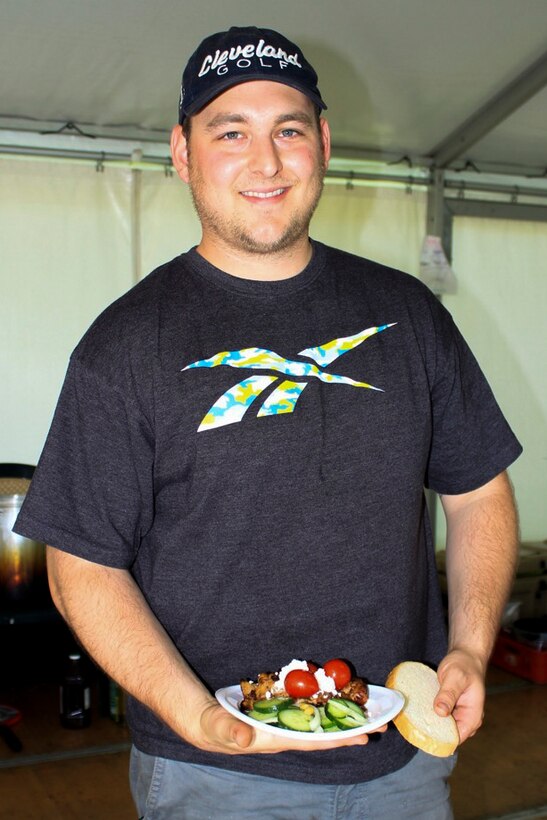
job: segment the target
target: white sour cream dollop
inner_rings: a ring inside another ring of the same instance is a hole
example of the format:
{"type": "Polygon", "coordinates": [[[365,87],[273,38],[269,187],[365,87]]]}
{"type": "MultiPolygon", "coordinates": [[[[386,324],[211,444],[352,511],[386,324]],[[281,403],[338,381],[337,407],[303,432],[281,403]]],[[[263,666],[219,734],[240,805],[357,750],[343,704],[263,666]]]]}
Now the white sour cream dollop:
{"type": "MultiPolygon", "coordinates": [[[[279,677],[278,681],[274,684],[272,692],[280,692],[284,690],[284,684],[286,676],[293,670],[300,670],[309,671],[307,662],[293,658],[290,663],[284,666],[278,673],[279,677]]],[[[314,674],[321,693],[330,694],[335,694],[337,691],[334,679],[326,674],[323,668],[319,668],[314,674]]]]}

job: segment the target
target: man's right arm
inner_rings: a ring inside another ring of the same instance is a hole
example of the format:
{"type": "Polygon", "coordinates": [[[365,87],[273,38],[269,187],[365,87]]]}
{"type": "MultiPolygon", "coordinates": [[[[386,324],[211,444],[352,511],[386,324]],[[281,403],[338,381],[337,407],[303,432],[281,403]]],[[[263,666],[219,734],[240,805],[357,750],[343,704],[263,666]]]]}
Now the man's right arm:
{"type": "Polygon", "coordinates": [[[189,667],[151,610],[129,571],[96,564],[49,546],[47,550],[48,572],[51,593],[55,605],[90,655],[106,673],[133,696],[147,706],[176,733],[193,745],[207,751],[227,754],[274,753],[287,749],[308,751],[367,743],[367,735],[350,739],[334,738],[332,742],[318,744],[302,741],[290,741],[259,731],[233,717],[221,707],[189,667]]]}
{"type": "Polygon", "coordinates": [[[186,663],[149,607],[129,571],[100,565],[48,546],[47,551],[48,574],[51,593],[55,605],[90,655],[106,673],[132,695],[150,708],[175,731],[196,745],[200,745],[193,726],[192,716],[201,712],[213,699],[186,663]]]}

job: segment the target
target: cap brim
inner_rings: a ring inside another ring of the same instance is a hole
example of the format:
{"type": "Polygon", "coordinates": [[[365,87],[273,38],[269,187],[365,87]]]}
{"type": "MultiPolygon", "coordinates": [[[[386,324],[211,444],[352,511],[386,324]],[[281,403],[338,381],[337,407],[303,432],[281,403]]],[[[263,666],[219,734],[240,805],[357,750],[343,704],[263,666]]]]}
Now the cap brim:
{"type": "Polygon", "coordinates": [[[202,95],[193,101],[191,105],[181,108],[179,112],[179,124],[182,124],[185,118],[198,112],[214,99],[231,87],[252,81],[262,81],[277,82],[293,88],[299,91],[309,98],[316,105],[322,110],[326,110],[327,106],[318,94],[316,94],[304,85],[299,83],[291,78],[286,79],[278,77],[265,77],[263,73],[254,72],[246,75],[244,79],[240,77],[232,77],[220,82],[208,93],[202,95]]]}

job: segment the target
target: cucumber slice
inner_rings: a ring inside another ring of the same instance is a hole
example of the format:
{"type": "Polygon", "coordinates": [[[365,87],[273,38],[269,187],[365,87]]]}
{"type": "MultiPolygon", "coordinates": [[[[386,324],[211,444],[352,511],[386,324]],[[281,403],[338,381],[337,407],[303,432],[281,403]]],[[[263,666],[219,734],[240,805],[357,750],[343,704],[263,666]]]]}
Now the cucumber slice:
{"type": "Polygon", "coordinates": [[[322,725],[323,730],[328,731],[332,730],[337,731],[339,727],[338,728],[337,724],[326,715],[325,708],[324,706],[320,706],[319,708],[321,727],[322,725]]]}
{"type": "Polygon", "coordinates": [[[263,723],[273,724],[277,723],[277,713],[273,712],[268,713],[264,713],[254,709],[246,712],[247,715],[255,720],[259,721],[263,723]]]}
{"type": "Polygon", "coordinates": [[[313,709],[313,714],[310,721],[310,731],[315,732],[322,730],[321,721],[321,716],[319,711],[316,707],[312,707],[313,709]]]}
{"type": "Polygon", "coordinates": [[[344,730],[363,727],[364,723],[365,722],[357,720],[351,715],[341,718],[337,718],[335,722],[339,729],[344,730]]]}
{"type": "Polygon", "coordinates": [[[325,710],[326,717],[335,722],[342,728],[353,728],[365,725],[367,718],[362,708],[353,702],[342,698],[331,698],[326,705],[325,710]]]}
{"type": "Polygon", "coordinates": [[[254,711],[256,711],[264,714],[275,713],[281,708],[285,708],[295,702],[292,698],[278,697],[273,698],[256,700],[254,704],[254,711]]]}
{"type": "Polygon", "coordinates": [[[325,707],[325,711],[326,717],[333,721],[337,718],[341,718],[345,716],[348,712],[338,703],[338,699],[332,698],[327,703],[325,707]]]}
{"type": "Polygon", "coordinates": [[[291,706],[281,710],[277,714],[277,720],[280,727],[294,731],[309,732],[313,731],[311,727],[311,723],[314,715],[306,712],[296,706],[291,706]]]}

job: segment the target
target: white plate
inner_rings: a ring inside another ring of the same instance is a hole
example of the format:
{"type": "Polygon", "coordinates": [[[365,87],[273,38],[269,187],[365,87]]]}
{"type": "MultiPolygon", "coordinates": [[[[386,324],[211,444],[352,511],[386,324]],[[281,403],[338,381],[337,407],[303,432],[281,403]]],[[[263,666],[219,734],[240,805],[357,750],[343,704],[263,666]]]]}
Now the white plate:
{"type": "MultiPolygon", "coordinates": [[[[379,686],[369,685],[369,698],[366,705],[368,716],[367,722],[364,726],[339,732],[341,737],[353,737],[373,731],[393,719],[400,711],[404,704],[404,696],[398,691],[379,686]]],[[[276,735],[296,738],[319,742],[331,741],[337,737],[337,733],[325,732],[313,733],[301,732],[284,729],[274,725],[257,721],[240,711],[239,707],[242,700],[242,693],[239,685],[232,685],[218,690],[215,694],[218,701],[227,711],[240,720],[262,730],[276,735]]]]}

